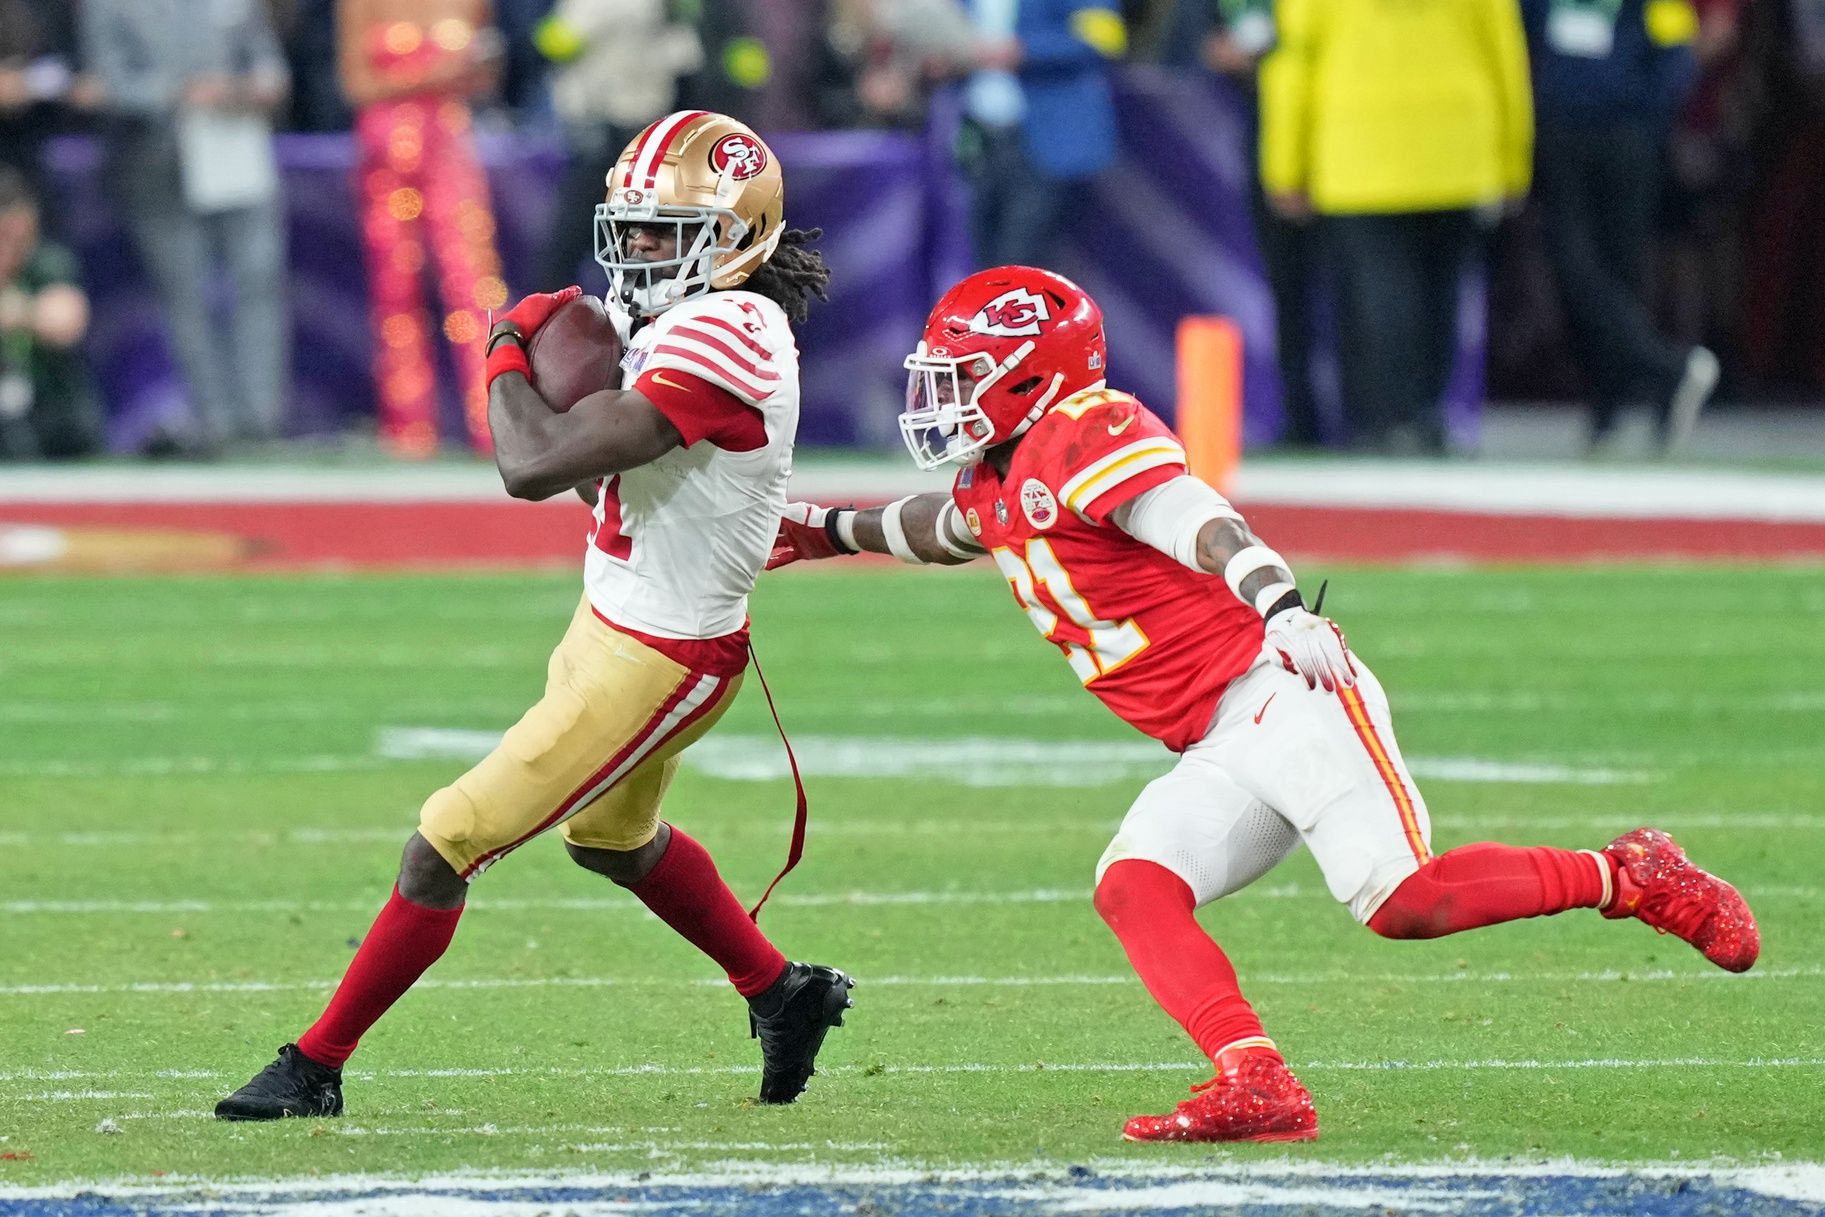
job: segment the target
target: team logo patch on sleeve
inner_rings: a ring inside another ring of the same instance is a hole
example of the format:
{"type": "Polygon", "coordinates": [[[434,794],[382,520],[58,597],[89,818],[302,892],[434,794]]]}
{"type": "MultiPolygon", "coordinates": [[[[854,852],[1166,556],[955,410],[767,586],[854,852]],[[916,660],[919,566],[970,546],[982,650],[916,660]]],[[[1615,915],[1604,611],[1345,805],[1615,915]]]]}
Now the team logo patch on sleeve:
{"type": "Polygon", "coordinates": [[[967,526],[972,535],[980,537],[982,530],[982,525],[980,517],[976,509],[972,507],[966,511],[965,520],[967,526]]]}
{"type": "Polygon", "coordinates": [[[1021,488],[1021,504],[1023,512],[1030,523],[1036,528],[1046,530],[1055,523],[1058,517],[1056,500],[1049,488],[1036,478],[1028,478],[1021,488]]]}

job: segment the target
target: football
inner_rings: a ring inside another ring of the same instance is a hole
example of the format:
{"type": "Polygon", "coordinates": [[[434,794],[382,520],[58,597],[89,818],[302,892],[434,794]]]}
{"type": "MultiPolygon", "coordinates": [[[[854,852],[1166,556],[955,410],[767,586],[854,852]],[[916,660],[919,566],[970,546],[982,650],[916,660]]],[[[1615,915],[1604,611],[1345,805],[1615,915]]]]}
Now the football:
{"type": "Polygon", "coordinates": [[[602,300],[585,294],[562,305],[534,335],[527,349],[535,389],[558,412],[567,411],[584,397],[596,392],[620,387],[623,345],[602,300]]]}

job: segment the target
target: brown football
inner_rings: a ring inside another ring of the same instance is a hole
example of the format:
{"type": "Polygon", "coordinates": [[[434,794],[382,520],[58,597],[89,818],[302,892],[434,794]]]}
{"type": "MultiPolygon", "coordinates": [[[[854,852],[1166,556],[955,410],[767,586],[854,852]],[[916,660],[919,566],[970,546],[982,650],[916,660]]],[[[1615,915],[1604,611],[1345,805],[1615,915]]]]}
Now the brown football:
{"type": "Polygon", "coordinates": [[[527,352],[535,388],[556,411],[565,412],[590,393],[621,387],[623,345],[602,301],[586,294],[562,305],[534,335],[527,352]]]}

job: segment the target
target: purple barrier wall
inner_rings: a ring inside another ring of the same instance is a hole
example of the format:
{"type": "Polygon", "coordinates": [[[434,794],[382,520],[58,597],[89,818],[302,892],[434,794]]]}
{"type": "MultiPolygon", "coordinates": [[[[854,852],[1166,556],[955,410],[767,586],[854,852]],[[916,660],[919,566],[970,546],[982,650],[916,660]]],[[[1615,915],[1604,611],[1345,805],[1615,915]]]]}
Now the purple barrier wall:
{"type": "MultiPolygon", "coordinates": [[[[1170,417],[1175,403],[1173,329],[1186,313],[1220,313],[1237,319],[1245,339],[1245,420],[1249,443],[1271,442],[1281,425],[1271,300],[1251,234],[1241,107],[1217,81],[1131,68],[1119,87],[1122,156],[1089,193],[1061,239],[1054,265],[1096,295],[1109,319],[1111,379],[1170,417]]],[[[788,219],[794,226],[825,228],[822,246],[833,268],[832,296],[800,331],[805,399],[800,440],[809,444],[892,446],[904,380],[900,367],[937,292],[967,270],[966,194],[949,158],[956,117],[941,104],[925,136],[877,132],[786,134],[772,140],[788,172],[788,219]]],[[[352,177],[354,146],[346,136],[283,136],[278,147],[286,186],[295,346],[290,432],[306,436],[371,425],[370,336],[352,177]]],[[[100,151],[91,141],[65,140],[53,147],[53,168],[60,185],[60,229],[78,248],[96,307],[90,348],[110,407],[112,446],[131,450],[162,422],[183,417],[182,389],[165,348],[156,301],[103,188],[100,151]]],[[[505,274],[512,293],[553,288],[526,278],[550,222],[562,154],[550,137],[500,134],[480,140],[495,200],[505,274]]],[[[1480,277],[1465,285],[1463,351],[1449,406],[1454,433],[1472,441],[1482,388],[1483,298],[1480,277]]],[[[1335,362],[1319,353],[1320,394],[1335,415],[1335,362]]],[[[593,269],[585,289],[604,289],[593,269]]]]}

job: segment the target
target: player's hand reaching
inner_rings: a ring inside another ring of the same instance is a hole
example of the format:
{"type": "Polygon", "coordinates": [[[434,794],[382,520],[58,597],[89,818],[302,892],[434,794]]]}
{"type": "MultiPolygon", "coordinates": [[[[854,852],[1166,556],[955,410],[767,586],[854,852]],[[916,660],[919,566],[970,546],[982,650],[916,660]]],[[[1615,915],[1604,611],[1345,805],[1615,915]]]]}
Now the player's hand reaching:
{"type": "Polygon", "coordinates": [[[801,560],[822,559],[853,554],[855,550],[846,546],[838,536],[834,526],[837,514],[849,508],[829,508],[805,502],[790,502],[782,514],[778,533],[765,568],[770,570],[801,560]]]}
{"type": "Polygon", "coordinates": [[[1311,690],[1321,688],[1327,693],[1356,684],[1356,672],[1344,637],[1332,620],[1312,613],[1299,605],[1281,610],[1266,621],[1265,645],[1277,653],[1286,669],[1302,676],[1311,690]]]}

